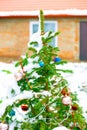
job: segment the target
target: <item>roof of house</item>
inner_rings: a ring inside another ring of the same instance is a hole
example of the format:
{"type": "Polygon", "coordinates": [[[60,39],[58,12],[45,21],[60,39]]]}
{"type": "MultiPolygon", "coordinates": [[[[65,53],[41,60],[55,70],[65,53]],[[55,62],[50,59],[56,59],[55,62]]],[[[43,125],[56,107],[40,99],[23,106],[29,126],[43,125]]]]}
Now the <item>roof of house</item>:
{"type": "Polygon", "coordinates": [[[22,11],[26,10],[24,11],[33,10],[37,10],[41,9],[46,10],[51,10],[49,9],[54,10],[58,10],[63,9],[61,10],[68,9],[87,9],[87,0],[0,0],[0,11],[22,11]]]}
{"type": "Polygon", "coordinates": [[[40,9],[44,10],[45,14],[45,15],[52,16],[50,17],[55,16],[61,16],[59,15],[64,16],[87,16],[87,0],[21,0],[23,1],[19,0],[0,0],[0,16],[10,16],[8,15],[13,16],[31,16],[36,17],[37,14],[38,16],[37,10],[41,10],[40,9]]]}

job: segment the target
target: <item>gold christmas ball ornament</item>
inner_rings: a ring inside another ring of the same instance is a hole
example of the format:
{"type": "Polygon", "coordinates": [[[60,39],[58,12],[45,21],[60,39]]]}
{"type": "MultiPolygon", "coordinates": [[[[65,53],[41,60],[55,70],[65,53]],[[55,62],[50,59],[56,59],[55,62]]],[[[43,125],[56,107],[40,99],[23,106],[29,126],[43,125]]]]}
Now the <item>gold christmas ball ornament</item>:
{"type": "Polygon", "coordinates": [[[8,125],[4,123],[0,123],[0,130],[8,130],[8,125]]]}
{"type": "Polygon", "coordinates": [[[14,74],[14,76],[16,79],[18,81],[22,79],[23,75],[21,72],[18,72],[14,74]]]}
{"type": "Polygon", "coordinates": [[[62,99],[62,103],[65,105],[71,105],[72,102],[70,97],[68,96],[64,96],[62,99]]]}
{"type": "Polygon", "coordinates": [[[70,88],[66,87],[64,87],[61,92],[61,94],[65,96],[66,95],[70,95],[71,91],[70,88]]]}

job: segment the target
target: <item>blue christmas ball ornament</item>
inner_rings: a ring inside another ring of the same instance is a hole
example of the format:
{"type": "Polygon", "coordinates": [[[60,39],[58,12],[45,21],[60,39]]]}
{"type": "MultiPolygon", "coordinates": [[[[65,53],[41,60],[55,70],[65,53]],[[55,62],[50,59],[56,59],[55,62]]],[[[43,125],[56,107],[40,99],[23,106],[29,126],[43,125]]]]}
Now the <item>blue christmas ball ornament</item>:
{"type": "Polygon", "coordinates": [[[57,57],[55,57],[54,60],[54,62],[60,62],[61,60],[61,58],[57,57]]]}
{"type": "Polygon", "coordinates": [[[15,116],[15,111],[14,110],[10,110],[9,115],[11,116],[15,116]]]}
{"type": "Polygon", "coordinates": [[[43,67],[44,66],[44,62],[42,61],[40,61],[39,64],[40,67],[43,67]]]}

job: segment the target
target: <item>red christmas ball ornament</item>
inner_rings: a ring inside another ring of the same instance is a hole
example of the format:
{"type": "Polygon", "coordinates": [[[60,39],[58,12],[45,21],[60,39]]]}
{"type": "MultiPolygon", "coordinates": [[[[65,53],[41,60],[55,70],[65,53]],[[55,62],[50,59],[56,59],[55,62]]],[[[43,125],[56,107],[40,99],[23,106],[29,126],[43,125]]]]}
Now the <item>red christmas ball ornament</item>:
{"type": "Polygon", "coordinates": [[[62,103],[65,105],[71,105],[72,102],[70,97],[68,96],[64,96],[62,100],[62,103]]]}
{"type": "Polygon", "coordinates": [[[27,104],[23,104],[22,103],[21,108],[23,111],[27,111],[29,107],[28,106],[27,104]]]}
{"type": "Polygon", "coordinates": [[[73,104],[71,108],[73,109],[71,110],[77,110],[78,108],[78,104],[73,104]]]}

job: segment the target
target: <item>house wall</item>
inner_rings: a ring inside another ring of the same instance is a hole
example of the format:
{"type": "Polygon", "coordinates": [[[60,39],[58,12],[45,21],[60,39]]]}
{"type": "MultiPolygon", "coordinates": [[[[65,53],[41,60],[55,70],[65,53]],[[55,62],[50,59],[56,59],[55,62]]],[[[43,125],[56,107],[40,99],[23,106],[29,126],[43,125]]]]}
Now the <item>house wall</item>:
{"type": "MultiPolygon", "coordinates": [[[[26,18],[11,18],[13,19],[7,18],[4,18],[0,19],[0,61],[7,61],[9,62],[16,59],[20,58],[21,55],[25,54],[25,53],[27,49],[27,45],[29,41],[30,29],[29,27],[30,19],[26,18]]],[[[77,19],[63,18],[57,18],[59,19],[55,19],[58,23],[58,31],[60,31],[61,32],[59,36],[58,37],[58,45],[60,49],[60,50],[59,54],[58,54],[61,58],[66,59],[70,61],[78,61],[79,59],[80,37],[80,29],[79,27],[81,19],[77,19]]],[[[87,19],[83,19],[86,20],[87,20],[87,19]]]]}
{"type": "Polygon", "coordinates": [[[29,40],[29,20],[27,19],[0,19],[0,61],[9,61],[9,62],[13,60],[18,59],[21,55],[25,53],[27,46],[27,44],[29,40]]]}
{"type": "Polygon", "coordinates": [[[80,28],[79,26],[80,20],[72,19],[59,19],[58,22],[58,26],[61,33],[59,37],[59,47],[61,51],[60,51],[59,55],[61,58],[74,61],[79,60],[79,55],[80,51],[79,53],[80,41],[80,35],[79,37],[80,28]]]}

